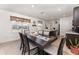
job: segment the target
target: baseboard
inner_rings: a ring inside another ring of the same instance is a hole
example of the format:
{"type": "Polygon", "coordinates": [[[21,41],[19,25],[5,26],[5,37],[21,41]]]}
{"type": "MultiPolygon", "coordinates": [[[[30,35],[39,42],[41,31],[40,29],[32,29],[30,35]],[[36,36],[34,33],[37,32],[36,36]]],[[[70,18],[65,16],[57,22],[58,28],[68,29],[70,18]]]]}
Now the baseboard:
{"type": "Polygon", "coordinates": [[[9,42],[16,41],[20,39],[18,38],[19,39],[9,40],[0,42],[0,44],[6,43],[9,42]]]}

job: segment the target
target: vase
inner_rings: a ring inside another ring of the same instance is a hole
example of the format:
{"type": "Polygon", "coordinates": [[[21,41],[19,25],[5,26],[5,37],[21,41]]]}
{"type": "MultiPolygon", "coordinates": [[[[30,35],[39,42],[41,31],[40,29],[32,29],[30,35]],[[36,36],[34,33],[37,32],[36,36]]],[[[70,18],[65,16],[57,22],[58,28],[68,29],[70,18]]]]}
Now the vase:
{"type": "Polygon", "coordinates": [[[71,45],[71,52],[76,55],[79,55],[79,47],[72,47],[71,45]]]}

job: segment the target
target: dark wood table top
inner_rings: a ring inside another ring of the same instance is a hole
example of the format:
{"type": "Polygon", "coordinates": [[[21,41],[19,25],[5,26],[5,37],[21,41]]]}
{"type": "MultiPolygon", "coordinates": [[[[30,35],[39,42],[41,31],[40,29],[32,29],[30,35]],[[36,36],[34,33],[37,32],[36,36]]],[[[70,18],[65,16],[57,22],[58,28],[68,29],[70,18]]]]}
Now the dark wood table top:
{"type": "MultiPolygon", "coordinates": [[[[31,34],[33,35],[29,34],[24,34],[28,36],[26,37],[28,37],[30,42],[31,42],[39,47],[44,48],[50,44],[55,40],[58,38],[54,37],[48,38],[48,40],[43,40],[41,36],[41,38],[39,37],[37,36],[39,35],[35,35],[31,34]]],[[[46,39],[47,39],[47,38],[46,37],[46,39]]]]}

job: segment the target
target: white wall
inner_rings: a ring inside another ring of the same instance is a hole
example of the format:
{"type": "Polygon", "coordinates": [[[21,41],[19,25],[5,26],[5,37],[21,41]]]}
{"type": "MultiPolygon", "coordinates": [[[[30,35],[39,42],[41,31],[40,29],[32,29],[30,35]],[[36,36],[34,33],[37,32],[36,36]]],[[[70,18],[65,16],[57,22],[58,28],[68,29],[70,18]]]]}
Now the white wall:
{"type": "Polygon", "coordinates": [[[18,37],[18,33],[14,32],[12,32],[12,28],[10,18],[10,16],[13,16],[11,15],[16,16],[26,18],[28,18],[32,20],[32,21],[35,20],[36,21],[41,19],[36,19],[31,17],[25,16],[17,13],[5,11],[4,10],[0,10],[0,43],[1,43],[14,40],[18,39],[19,35],[18,37]]]}
{"type": "Polygon", "coordinates": [[[60,36],[64,36],[66,32],[73,30],[72,29],[72,23],[73,17],[71,16],[69,17],[64,17],[60,19],[60,36]]]}
{"type": "MultiPolygon", "coordinates": [[[[37,21],[41,19],[37,19],[32,17],[25,16],[17,13],[5,11],[4,10],[0,10],[0,43],[1,43],[14,40],[18,39],[19,35],[18,37],[18,33],[14,32],[12,32],[12,28],[10,18],[10,16],[13,16],[11,15],[25,18],[28,18],[32,20],[32,22],[34,21],[38,22],[37,21]]],[[[64,17],[60,19],[60,34],[61,36],[66,35],[64,34],[72,29],[72,16],[70,17],[64,17]]],[[[53,23],[54,21],[53,19],[53,21],[49,21],[45,22],[47,23],[49,27],[55,24],[53,23]]],[[[30,27],[31,31],[32,29],[32,25],[31,27],[32,23],[31,22],[30,27]]],[[[43,20],[42,20],[43,22],[45,21],[43,20]]],[[[44,22],[43,25],[45,25],[44,22]]],[[[37,23],[36,22],[36,24],[37,24],[37,23]]],[[[44,27],[43,26],[43,28],[44,28],[44,27]]]]}

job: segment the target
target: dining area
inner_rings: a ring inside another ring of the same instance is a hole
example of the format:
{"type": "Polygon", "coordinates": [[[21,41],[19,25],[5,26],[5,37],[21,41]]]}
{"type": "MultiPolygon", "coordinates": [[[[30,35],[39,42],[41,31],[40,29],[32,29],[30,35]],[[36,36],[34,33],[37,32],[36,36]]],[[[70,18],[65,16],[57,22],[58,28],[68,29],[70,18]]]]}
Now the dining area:
{"type": "Polygon", "coordinates": [[[38,20],[34,19],[36,20],[25,18],[14,16],[10,16],[10,19],[12,24],[12,28],[13,32],[14,32],[20,35],[18,35],[20,42],[20,51],[22,55],[29,55],[33,54],[44,55],[53,55],[57,54],[58,48],[59,47],[53,47],[51,44],[57,40],[60,40],[59,27],[59,20],[55,20],[53,26],[49,25],[51,24],[47,22],[42,20],[38,20]],[[34,51],[33,52],[33,53],[30,52],[34,51]]]}
{"type": "MultiPolygon", "coordinates": [[[[9,3],[11,4],[0,4],[0,20],[1,18],[0,27],[0,58],[3,59],[47,59],[51,58],[60,59],[64,59],[62,58],[68,59],[69,56],[69,59],[74,58],[73,56],[78,55],[79,55],[79,25],[78,20],[79,17],[78,11],[79,13],[79,6],[78,4],[33,4],[13,4],[9,3]],[[74,7],[78,8],[78,10],[74,9],[74,7]],[[78,18],[76,18],[73,17],[77,17],[78,14],[78,16],[78,18]]],[[[16,1],[15,1],[16,3],[18,2],[16,1]]],[[[37,3],[39,1],[35,2],[37,3]]],[[[77,57],[77,56],[75,57],[76,59],[77,57]]],[[[28,2],[27,0],[26,2],[28,2]]]]}
{"type": "Polygon", "coordinates": [[[49,21],[38,20],[28,19],[15,16],[10,16],[11,21],[13,25],[12,26],[13,32],[15,32],[19,34],[18,37],[20,38],[18,39],[20,42],[19,46],[21,46],[19,48],[21,56],[22,55],[63,55],[64,54],[63,51],[64,43],[62,43],[66,41],[65,40],[61,38],[60,37],[60,32],[59,34],[60,30],[60,26],[58,25],[60,25],[59,20],[55,20],[51,22],[52,21],[47,22],[49,21]],[[55,42],[57,43],[54,43],[55,42]]]}
{"type": "MultiPolygon", "coordinates": [[[[42,55],[46,55],[44,54],[51,55],[53,53],[54,53],[55,48],[53,51],[52,47],[53,48],[51,45],[51,43],[55,41],[56,39],[57,41],[57,37],[55,36],[53,36],[49,37],[51,36],[47,37],[43,36],[39,34],[33,32],[31,33],[19,33],[20,38],[21,42],[20,49],[22,53],[22,55],[25,55],[27,53],[29,56],[31,53],[31,51],[35,50],[35,54],[42,55]],[[50,52],[47,51],[48,49],[49,51],[50,52]],[[52,50],[52,51],[51,52],[51,50],[52,50]]],[[[57,48],[56,49],[57,51],[57,48]]],[[[33,54],[34,54],[34,53],[33,52],[33,54]]]]}
{"type": "MultiPolygon", "coordinates": [[[[15,12],[5,11],[5,10],[0,10],[1,12],[0,11],[1,19],[3,19],[3,20],[1,20],[1,23],[0,24],[1,24],[0,35],[2,36],[0,37],[0,53],[1,55],[3,54],[3,55],[73,55],[73,53],[71,52],[72,50],[69,49],[68,47],[67,44],[70,44],[70,43],[67,43],[67,41],[66,41],[68,38],[67,38],[66,33],[67,31],[71,30],[72,25],[70,25],[73,22],[71,20],[68,20],[71,19],[72,17],[69,16],[69,17],[65,17],[65,16],[64,17],[63,16],[65,13],[63,13],[62,15],[60,15],[61,13],[59,13],[59,9],[58,6],[61,7],[62,6],[64,8],[65,7],[66,8],[66,6],[69,8],[70,8],[70,11],[73,6],[73,5],[68,5],[68,6],[67,5],[40,5],[39,3],[38,5],[34,5],[34,6],[37,6],[38,8],[35,9],[35,8],[33,9],[32,5],[26,5],[25,3],[24,5],[15,5],[13,4],[13,5],[7,5],[9,7],[9,6],[12,7],[13,6],[14,8],[18,8],[18,10],[16,11],[21,10],[18,14],[17,12],[14,13],[15,12]],[[52,17],[52,15],[55,15],[54,13],[54,10],[53,9],[55,9],[54,6],[57,6],[56,10],[57,9],[57,11],[55,10],[56,12],[55,13],[57,13],[55,18],[49,18],[52,17]],[[21,10],[22,9],[26,8],[25,10],[25,13],[26,15],[23,14],[20,14],[20,12],[24,11],[24,10],[21,10]],[[50,17],[47,17],[49,12],[51,14],[51,16],[49,15],[50,17]],[[57,15],[58,15],[58,13],[59,13],[59,16],[62,16],[61,18],[59,17],[59,18],[57,18],[58,17],[57,15]],[[46,9],[42,9],[41,11],[40,8],[45,7],[46,9]],[[30,6],[30,8],[26,8],[27,6],[29,7],[30,6]],[[48,10],[47,6],[49,7],[49,10],[48,10]],[[30,14],[31,13],[31,15],[27,15],[29,13],[30,14]],[[45,14],[46,13],[47,16],[44,16],[45,14]],[[36,17],[34,17],[34,14],[36,15],[36,17]],[[21,8],[18,8],[18,6],[20,7],[21,6],[21,8]],[[68,6],[70,6],[70,7],[68,7],[68,6]],[[46,12],[45,10],[47,10],[46,12]],[[39,13],[38,11],[40,11],[39,13]],[[52,10],[53,10],[53,13],[52,10]],[[37,13],[36,13],[37,10],[37,13]],[[22,8],[22,7],[24,7],[22,8]],[[51,8],[53,8],[51,9],[51,8]],[[28,10],[28,9],[30,9],[28,10]],[[49,11],[47,12],[47,11],[49,11]],[[43,18],[43,17],[45,17],[43,18]],[[6,19],[8,19],[6,20],[6,19]],[[68,25],[68,24],[70,24],[68,25]],[[40,6],[40,7],[39,7],[40,6]],[[45,6],[46,6],[46,7],[45,6]],[[72,6],[72,7],[71,7],[72,6]],[[32,8],[32,9],[31,9],[32,8]],[[33,9],[33,10],[32,9],[33,9]],[[29,12],[28,12],[29,11],[29,12]],[[27,12],[28,12],[28,13],[27,12]],[[58,13],[57,12],[58,12],[58,13]],[[5,15],[4,15],[5,14],[5,15]],[[67,44],[66,43],[67,43],[67,44]]],[[[13,10],[13,8],[11,10],[13,10]]],[[[64,12],[64,11],[63,11],[64,12]]],[[[72,36],[73,37],[73,36],[72,36]]],[[[69,41],[68,42],[69,42],[69,41]]]]}

